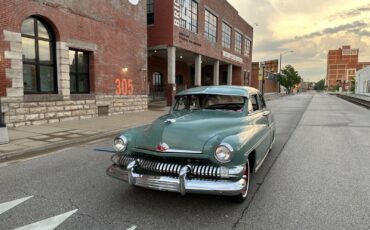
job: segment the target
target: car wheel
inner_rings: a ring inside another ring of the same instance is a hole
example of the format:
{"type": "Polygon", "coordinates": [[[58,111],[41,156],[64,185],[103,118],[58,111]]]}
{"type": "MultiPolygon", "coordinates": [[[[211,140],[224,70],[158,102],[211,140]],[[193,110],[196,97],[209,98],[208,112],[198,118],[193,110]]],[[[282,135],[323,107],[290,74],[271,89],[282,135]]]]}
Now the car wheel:
{"type": "Polygon", "coordinates": [[[242,203],[247,197],[249,189],[250,173],[250,169],[249,160],[247,160],[246,165],[246,169],[244,173],[243,178],[244,178],[246,182],[244,187],[240,194],[232,197],[232,200],[238,203],[242,203]]]}

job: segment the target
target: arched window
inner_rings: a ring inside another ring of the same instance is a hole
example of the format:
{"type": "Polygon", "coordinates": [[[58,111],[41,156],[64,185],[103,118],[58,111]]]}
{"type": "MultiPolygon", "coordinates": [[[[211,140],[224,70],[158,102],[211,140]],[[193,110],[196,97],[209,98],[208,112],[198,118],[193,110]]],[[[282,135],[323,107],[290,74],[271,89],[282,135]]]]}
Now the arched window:
{"type": "Polygon", "coordinates": [[[22,38],[23,73],[24,89],[25,94],[46,93],[57,93],[57,85],[55,61],[55,38],[53,33],[49,26],[43,21],[34,17],[29,17],[22,24],[21,30],[22,38]]]}
{"type": "Polygon", "coordinates": [[[161,73],[157,72],[153,73],[153,87],[154,91],[159,92],[159,91],[163,91],[163,78],[161,73]]]}

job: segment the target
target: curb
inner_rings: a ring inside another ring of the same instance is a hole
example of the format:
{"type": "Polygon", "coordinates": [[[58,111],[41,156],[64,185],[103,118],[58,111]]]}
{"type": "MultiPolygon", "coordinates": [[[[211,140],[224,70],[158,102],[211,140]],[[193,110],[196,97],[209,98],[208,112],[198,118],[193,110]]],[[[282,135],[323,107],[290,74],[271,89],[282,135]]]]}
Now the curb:
{"type": "Polygon", "coordinates": [[[0,163],[25,158],[25,156],[29,157],[47,154],[47,153],[72,146],[79,144],[87,143],[93,141],[100,139],[105,139],[112,138],[120,132],[133,127],[137,127],[134,125],[112,130],[105,132],[97,134],[84,137],[61,141],[56,143],[48,144],[41,147],[28,148],[24,150],[15,151],[4,153],[0,155],[0,163]]]}

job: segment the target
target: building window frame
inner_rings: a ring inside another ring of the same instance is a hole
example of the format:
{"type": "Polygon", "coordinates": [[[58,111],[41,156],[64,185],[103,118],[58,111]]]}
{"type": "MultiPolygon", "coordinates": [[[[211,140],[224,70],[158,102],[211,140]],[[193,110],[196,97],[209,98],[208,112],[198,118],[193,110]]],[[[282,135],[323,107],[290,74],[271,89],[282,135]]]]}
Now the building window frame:
{"type": "Polygon", "coordinates": [[[245,37],[244,40],[245,45],[244,54],[246,57],[251,57],[251,52],[252,42],[249,38],[245,37]]]}
{"type": "Polygon", "coordinates": [[[90,52],[85,51],[76,49],[69,49],[69,54],[73,53],[75,62],[74,67],[75,68],[72,68],[72,64],[70,62],[70,71],[69,73],[70,77],[70,93],[73,94],[89,94],[90,92],[90,52]],[[81,70],[80,68],[79,61],[80,60],[79,53],[82,53],[83,57],[83,61],[86,61],[85,66],[86,66],[85,70],[81,70]],[[86,86],[86,90],[84,91],[80,89],[79,83],[81,79],[82,81],[84,77],[86,81],[87,79],[86,86]],[[71,76],[72,74],[75,76],[74,81],[73,81],[71,76]],[[75,87],[72,87],[73,82],[75,85],[75,87]],[[71,89],[75,88],[75,90],[71,89]]]}
{"type": "Polygon", "coordinates": [[[226,23],[224,21],[222,24],[222,47],[226,48],[231,49],[231,44],[232,40],[231,35],[232,37],[232,27],[226,23]]]}
{"type": "MultiPolygon", "coordinates": [[[[23,80],[25,76],[25,66],[33,66],[33,69],[35,77],[35,81],[36,85],[34,90],[28,90],[24,87],[24,94],[57,94],[58,92],[57,74],[56,61],[56,41],[54,33],[49,24],[42,19],[38,17],[31,16],[23,21],[21,30],[23,30],[23,26],[28,19],[33,21],[32,29],[33,31],[33,35],[21,31],[22,43],[22,54],[23,76],[23,80]],[[49,79],[53,81],[52,90],[42,90],[42,75],[41,71],[42,67],[52,68],[52,70],[48,72],[54,75],[49,79]],[[40,42],[47,42],[49,47],[49,55],[50,61],[40,61],[40,42]],[[32,61],[26,59],[24,44],[26,40],[35,42],[32,47],[34,54],[34,60],[32,61]],[[44,33],[47,33],[48,39],[39,35],[39,30],[45,29],[44,33]]],[[[24,86],[27,84],[24,80],[24,86]]]]}
{"type": "Polygon", "coordinates": [[[217,16],[213,14],[213,13],[206,9],[205,12],[205,23],[204,34],[208,41],[215,43],[217,42],[217,36],[218,20],[217,16]]]}
{"type": "Polygon", "coordinates": [[[236,53],[241,54],[242,54],[242,43],[243,37],[241,33],[237,31],[235,31],[235,40],[234,38],[235,42],[234,49],[236,53]]]}
{"type": "Polygon", "coordinates": [[[198,8],[199,10],[198,2],[194,0],[180,0],[180,27],[184,28],[192,32],[197,33],[198,33],[198,8]]]}
{"type": "Polygon", "coordinates": [[[155,20],[154,17],[154,0],[147,0],[147,24],[149,25],[153,25],[155,20]]]}

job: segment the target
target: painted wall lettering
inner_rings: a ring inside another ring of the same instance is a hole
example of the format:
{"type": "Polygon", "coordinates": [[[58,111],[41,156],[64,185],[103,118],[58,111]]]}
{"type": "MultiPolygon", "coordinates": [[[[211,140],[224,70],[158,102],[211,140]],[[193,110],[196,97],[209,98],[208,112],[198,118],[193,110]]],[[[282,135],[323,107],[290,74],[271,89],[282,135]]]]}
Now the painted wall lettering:
{"type": "Polygon", "coordinates": [[[116,88],[116,95],[120,96],[121,95],[125,96],[128,95],[132,95],[134,91],[133,82],[131,79],[117,79],[115,80],[116,88]]]}
{"type": "Polygon", "coordinates": [[[178,27],[180,26],[180,0],[174,0],[174,25],[178,27]]]}

